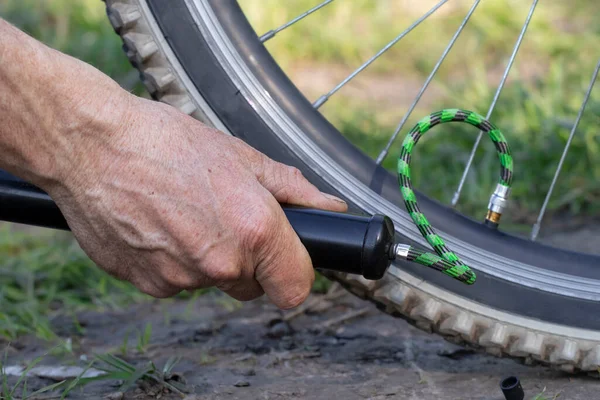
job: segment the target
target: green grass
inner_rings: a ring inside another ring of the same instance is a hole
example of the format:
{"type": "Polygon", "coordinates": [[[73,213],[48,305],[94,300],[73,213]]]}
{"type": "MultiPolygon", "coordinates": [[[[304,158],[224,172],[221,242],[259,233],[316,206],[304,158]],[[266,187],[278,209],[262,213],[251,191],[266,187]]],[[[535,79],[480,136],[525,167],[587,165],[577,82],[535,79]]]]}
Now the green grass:
{"type": "Polygon", "coordinates": [[[0,359],[0,399],[5,400],[14,400],[18,399],[23,400],[34,398],[44,393],[57,390],[63,386],[67,381],[62,381],[52,384],[30,393],[28,392],[27,379],[27,373],[44,359],[49,353],[43,355],[38,357],[28,364],[14,384],[10,385],[8,383],[8,377],[4,369],[6,364],[8,347],[6,348],[3,355],[2,359],[0,359]]]}
{"type": "Polygon", "coordinates": [[[545,395],[546,390],[545,386],[541,393],[538,394],[534,396],[531,400],[555,400],[559,398],[561,396],[562,392],[563,391],[560,391],[553,395],[554,396],[545,395]]]}
{"type": "Polygon", "coordinates": [[[119,307],[141,301],[147,298],[127,283],[121,282],[110,277],[94,265],[71,239],[70,235],[48,231],[38,231],[34,234],[13,229],[9,224],[2,224],[0,228],[0,251],[3,261],[0,265],[0,337],[11,339],[23,333],[33,333],[42,338],[50,340],[56,339],[49,321],[57,313],[73,313],[92,307],[96,309],[115,309],[119,307]]]}
{"type": "Polygon", "coordinates": [[[155,364],[151,361],[141,366],[135,366],[120,358],[110,354],[103,354],[101,355],[96,355],[94,364],[90,364],[95,368],[105,372],[105,375],[98,376],[97,378],[82,378],[78,384],[82,386],[90,382],[101,380],[115,380],[123,382],[118,390],[124,392],[134,386],[138,381],[143,380],[148,381],[166,388],[184,398],[185,389],[180,383],[169,381],[174,367],[180,362],[180,357],[170,357],[164,365],[162,369],[157,368],[155,364]]]}
{"type": "Polygon", "coordinates": [[[119,391],[125,392],[143,381],[156,385],[180,396],[185,397],[186,388],[174,378],[173,370],[180,361],[180,357],[170,357],[161,368],[157,368],[154,362],[150,361],[140,366],[136,366],[119,357],[108,353],[95,355],[93,360],[86,365],[77,376],[71,379],[66,379],[44,387],[30,393],[28,389],[28,373],[48,356],[50,352],[45,353],[27,364],[25,368],[14,384],[8,384],[8,377],[4,368],[7,360],[7,347],[0,362],[0,400],[20,400],[35,399],[47,392],[51,398],[65,399],[75,388],[83,388],[90,383],[100,381],[115,381],[120,382],[119,391]],[[84,377],[86,372],[93,368],[103,373],[94,377],[84,377]]]}

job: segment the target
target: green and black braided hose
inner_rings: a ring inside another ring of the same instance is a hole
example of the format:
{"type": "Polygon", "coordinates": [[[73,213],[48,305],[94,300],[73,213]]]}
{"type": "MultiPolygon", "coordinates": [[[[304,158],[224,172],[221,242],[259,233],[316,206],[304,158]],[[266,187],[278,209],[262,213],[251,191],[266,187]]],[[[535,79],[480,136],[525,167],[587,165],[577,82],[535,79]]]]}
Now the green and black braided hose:
{"type": "MultiPolygon", "coordinates": [[[[399,184],[407,210],[420,232],[438,255],[429,253],[409,245],[395,243],[395,230],[391,219],[382,215],[366,216],[290,207],[284,207],[284,211],[296,233],[309,252],[314,267],[361,275],[368,279],[379,279],[383,277],[392,260],[401,258],[438,270],[466,284],[474,284],[476,277],[474,272],[449,249],[442,238],[437,234],[419,208],[412,186],[410,171],[411,153],[423,134],[436,125],[448,122],[466,122],[488,133],[496,147],[501,165],[499,182],[489,201],[486,225],[496,227],[506,204],[513,176],[513,162],[508,145],[501,131],[477,113],[456,109],[447,109],[432,114],[418,122],[404,140],[397,166],[399,184]]],[[[69,225],[52,199],[38,188],[0,171],[0,220],[64,229],[69,229],[69,225]]]]}
{"type": "Polygon", "coordinates": [[[476,279],[474,272],[465,264],[446,245],[444,241],[435,231],[419,208],[412,186],[410,170],[411,155],[414,147],[422,136],[433,127],[442,123],[451,122],[464,122],[474,126],[487,133],[495,146],[500,160],[500,177],[496,189],[491,197],[485,222],[488,226],[497,227],[509,194],[513,176],[513,160],[507,143],[501,131],[479,114],[469,111],[458,109],[446,109],[434,113],[420,120],[410,131],[403,142],[397,165],[398,180],[407,211],[423,236],[435,251],[436,255],[408,246],[403,253],[405,259],[439,270],[452,277],[467,284],[473,284],[476,279]]]}

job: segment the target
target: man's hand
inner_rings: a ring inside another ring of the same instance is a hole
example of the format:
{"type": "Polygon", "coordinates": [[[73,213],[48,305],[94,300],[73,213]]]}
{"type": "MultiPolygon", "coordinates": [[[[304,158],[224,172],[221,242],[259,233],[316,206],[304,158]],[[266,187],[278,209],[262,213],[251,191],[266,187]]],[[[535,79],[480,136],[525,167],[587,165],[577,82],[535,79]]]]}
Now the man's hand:
{"type": "Polygon", "coordinates": [[[0,138],[0,166],[40,186],[47,191],[60,207],[82,248],[99,266],[119,278],[128,280],[144,292],[157,297],[171,296],[182,290],[215,286],[239,300],[251,300],[265,292],[278,307],[291,308],[301,303],[309,293],[314,277],[310,258],[285,217],[279,202],[344,212],[347,207],[343,201],[324,194],[306,180],[298,170],[275,162],[236,139],[208,127],[168,106],[137,98],[127,93],[98,71],[82,63],[48,49],[0,21],[0,37],[7,38],[0,47],[0,123],[4,122],[0,138]]]}
{"type": "MultiPolygon", "coordinates": [[[[254,299],[264,292],[281,308],[297,307],[308,295],[314,276],[309,256],[288,222],[278,202],[342,211],[346,210],[346,204],[323,194],[307,181],[297,169],[274,162],[239,140],[207,127],[167,106],[139,99],[129,99],[130,104],[118,130],[87,138],[77,154],[79,167],[66,176],[62,185],[50,188],[50,193],[64,213],[81,246],[94,261],[113,275],[130,281],[143,291],[157,297],[171,296],[182,290],[216,286],[238,300],[254,299]]],[[[108,113],[106,119],[120,115],[123,109],[108,113]]]]}

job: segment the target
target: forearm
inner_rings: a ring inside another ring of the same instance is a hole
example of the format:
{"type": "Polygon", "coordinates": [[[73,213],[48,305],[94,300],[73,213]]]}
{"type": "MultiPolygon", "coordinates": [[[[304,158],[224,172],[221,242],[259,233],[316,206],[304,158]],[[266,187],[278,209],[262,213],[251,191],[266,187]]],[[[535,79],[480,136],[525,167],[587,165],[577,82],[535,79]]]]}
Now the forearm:
{"type": "Polygon", "coordinates": [[[87,135],[100,135],[110,133],[113,127],[122,123],[123,108],[129,95],[108,77],[90,66],[45,46],[0,19],[0,169],[4,169],[42,187],[60,182],[70,170],[79,166],[83,159],[81,152],[81,140],[87,135]]]}
{"type": "Polygon", "coordinates": [[[145,292],[158,297],[170,296],[182,290],[214,286],[241,300],[253,299],[266,292],[279,307],[288,308],[298,305],[309,293],[314,277],[309,256],[284,214],[279,202],[343,212],[348,208],[343,201],[323,194],[296,170],[273,161],[237,139],[213,129],[167,105],[136,98],[120,88],[106,76],[89,66],[45,47],[0,20],[0,167],[42,187],[53,197],[82,248],[96,263],[115,276],[128,280],[145,292]]]}

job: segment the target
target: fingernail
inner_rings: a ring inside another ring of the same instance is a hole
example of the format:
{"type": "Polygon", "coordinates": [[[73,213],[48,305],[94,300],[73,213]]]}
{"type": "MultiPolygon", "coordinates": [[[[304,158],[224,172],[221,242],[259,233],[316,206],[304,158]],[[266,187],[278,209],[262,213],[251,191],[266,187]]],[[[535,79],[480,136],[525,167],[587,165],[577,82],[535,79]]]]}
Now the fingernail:
{"type": "Polygon", "coordinates": [[[340,198],[337,197],[330,194],[324,193],[322,193],[323,196],[329,200],[335,201],[342,204],[346,204],[346,202],[340,198]]]}

